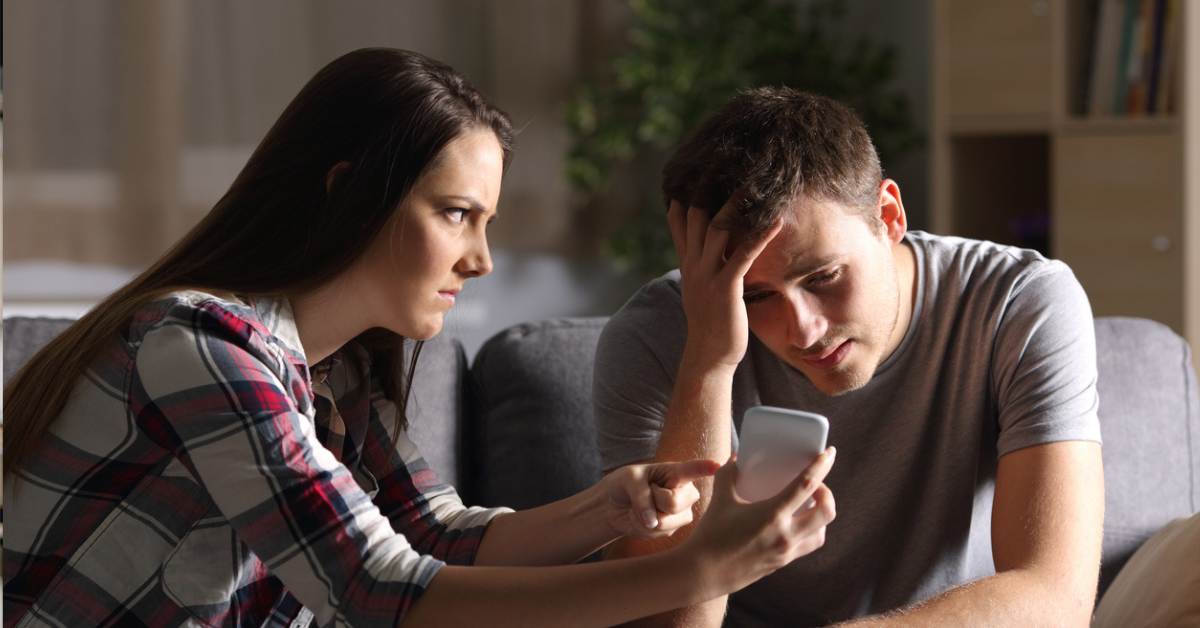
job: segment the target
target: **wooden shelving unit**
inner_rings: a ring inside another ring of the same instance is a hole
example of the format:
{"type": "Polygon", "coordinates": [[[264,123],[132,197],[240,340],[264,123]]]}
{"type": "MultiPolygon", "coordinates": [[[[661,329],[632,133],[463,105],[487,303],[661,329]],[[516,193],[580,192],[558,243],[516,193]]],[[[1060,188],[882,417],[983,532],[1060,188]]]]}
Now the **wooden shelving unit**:
{"type": "Polygon", "coordinates": [[[1079,83],[1090,61],[1093,0],[933,0],[932,217],[934,231],[1034,247],[1070,264],[1088,294],[1096,316],[1140,316],[1163,322],[1186,337],[1193,348],[1200,350],[1200,2],[1180,0],[1176,90],[1173,111],[1134,115],[1086,115],[1079,83]]]}

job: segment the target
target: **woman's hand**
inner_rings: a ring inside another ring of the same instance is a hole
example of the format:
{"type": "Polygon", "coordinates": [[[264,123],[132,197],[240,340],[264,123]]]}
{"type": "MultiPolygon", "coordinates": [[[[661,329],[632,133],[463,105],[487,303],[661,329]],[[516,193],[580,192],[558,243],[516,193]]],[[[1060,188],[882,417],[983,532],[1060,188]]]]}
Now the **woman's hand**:
{"type": "Polygon", "coordinates": [[[606,475],[597,486],[603,497],[603,516],[610,527],[618,534],[639,539],[665,538],[693,521],[692,506],[699,498],[699,493],[693,481],[713,475],[721,466],[713,460],[692,460],[678,463],[635,464],[619,468],[606,475]]]}
{"type": "Polygon", "coordinates": [[[734,489],[737,473],[734,457],[716,473],[712,502],[688,539],[679,549],[693,552],[698,564],[698,574],[711,597],[732,593],[823,546],[826,528],[836,515],[833,493],[822,483],[834,462],[835,450],[830,447],[790,484],[773,498],[750,504],[737,496],[734,489]],[[797,512],[811,496],[816,505],[801,512],[797,512]]]}
{"type": "Polygon", "coordinates": [[[764,234],[741,242],[729,254],[730,232],[720,227],[725,217],[735,211],[732,201],[728,202],[712,220],[706,211],[693,207],[687,208],[672,199],[668,213],[668,220],[679,259],[684,309],[688,325],[687,351],[697,364],[735,368],[746,352],[749,334],[747,313],[743,298],[743,279],[754,261],[783,226],[778,223],[764,234]]]}

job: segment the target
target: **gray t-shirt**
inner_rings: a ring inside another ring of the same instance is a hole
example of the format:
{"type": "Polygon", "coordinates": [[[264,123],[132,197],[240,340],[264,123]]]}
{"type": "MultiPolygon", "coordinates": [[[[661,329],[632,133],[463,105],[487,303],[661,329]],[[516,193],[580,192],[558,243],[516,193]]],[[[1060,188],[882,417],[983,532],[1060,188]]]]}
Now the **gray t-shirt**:
{"type": "MultiPolygon", "coordinates": [[[[838,514],[822,548],[731,597],[726,626],[815,626],[896,608],[967,581],[994,573],[990,536],[991,507],[998,457],[1029,446],[1064,440],[1101,440],[1097,412],[1095,338],[1089,302],[1070,269],[1033,251],[915,231],[905,237],[916,253],[918,286],[912,321],[900,345],[863,388],[835,398],[820,394],[801,373],[778,358],[752,334],[747,354],[735,373],[732,393],[734,430],[748,406],[763,404],[822,413],[830,419],[829,443],[838,448],[838,459],[826,482],[836,496],[838,514]]],[[[687,335],[678,270],[646,284],[609,322],[601,338],[596,359],[594,387],[598,443],[605,470],[654,456],[687,335]]]]}

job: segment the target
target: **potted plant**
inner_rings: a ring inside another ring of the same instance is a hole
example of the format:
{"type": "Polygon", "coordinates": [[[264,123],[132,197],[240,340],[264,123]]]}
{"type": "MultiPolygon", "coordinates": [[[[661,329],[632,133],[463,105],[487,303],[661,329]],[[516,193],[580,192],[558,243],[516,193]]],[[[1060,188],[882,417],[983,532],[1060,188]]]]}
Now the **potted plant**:
{"type": "Polygon", "coordinates": [[[636,21],[628,32],[629,48],[605,62],[600,70],[581,81],[565,112],[571,142],[566,171],[570,185],[584,204],[604,193],[616,167],[634,162],[653,169],[632,218],[608,237],[607,252],[619,262],[653,276],[678,265],[657,186],[658,169],[686,133],[738,91],[759,86],[786,86],[822,94],[850,105],[865,121],[885,164],[917,145],[920,139],[913,125],[906,96],[889,84],[896,75],[897,52],[893,46],[859,38],[850,41],[838,29],[846,11],[841,0],[818,0],[802,3],[775,0],[628,0],[636,21]]]}

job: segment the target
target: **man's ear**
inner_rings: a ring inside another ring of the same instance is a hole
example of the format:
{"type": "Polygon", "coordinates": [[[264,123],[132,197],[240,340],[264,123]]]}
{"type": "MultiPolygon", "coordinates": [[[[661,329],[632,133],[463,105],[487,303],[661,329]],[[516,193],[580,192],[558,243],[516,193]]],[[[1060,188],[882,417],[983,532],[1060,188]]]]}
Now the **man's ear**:
{"type": "Polygon", "coordinates": [[[326,184],[327,194],[331,194],[332,190],[346,170],[350,168],[352,164],[347,161],[341,161],[333,166],[327,173],[326,184]]]}
{"type": "Polygon", "coordinates": [[[884,235],[891,243],[899,243],[907,231],[907,224],[905,211],[902,203],[898,185],[893,179],[885,179],[880,184],[877,210],[878,216],[884,227],[884,235]]]}

